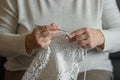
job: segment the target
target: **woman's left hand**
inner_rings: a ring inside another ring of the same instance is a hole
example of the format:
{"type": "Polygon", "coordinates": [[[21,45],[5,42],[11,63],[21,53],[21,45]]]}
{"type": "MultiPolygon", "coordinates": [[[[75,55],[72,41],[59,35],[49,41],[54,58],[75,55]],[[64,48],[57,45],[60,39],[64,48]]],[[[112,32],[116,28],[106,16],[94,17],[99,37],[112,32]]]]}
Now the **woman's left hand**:
{"type": "Polygon", "coordinates": [[[97,29],[87,28],[84,28],[76,30],[71,33],[70,32],[70,37],[72,37],[68,40],[72,42],[74,41],[78,41],[76,42],[83,48],[91,49],[97,47],[95,46],[100,46],[104,44],[104,37],[101,31],[97,29]]]}

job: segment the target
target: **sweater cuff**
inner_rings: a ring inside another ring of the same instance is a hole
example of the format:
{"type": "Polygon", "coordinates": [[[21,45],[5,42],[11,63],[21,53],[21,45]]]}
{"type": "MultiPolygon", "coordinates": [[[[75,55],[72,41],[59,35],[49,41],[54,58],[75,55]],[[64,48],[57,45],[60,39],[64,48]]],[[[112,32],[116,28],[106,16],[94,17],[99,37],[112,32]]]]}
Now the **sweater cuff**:
{"type": "MultiPolygon", "coordinates": [[[[113,33],[111,31],[103,30],[100,31],[103,33],[103,34],[105,38],[104,47],[104,49],[100,49],[99,47],[95,48],[99,51],[104,51],[111,52],[112,48],[111,49],[112,44],[114,44],[114,41],[112,39],[112,34],[111,36],[110,38],[110,34],[111,34],[113,33]],[[113,41],[113,42],[112,43],[112,41],[113,41]]],[[[114,46],[115,45],[113,45],[113,46],[114,46]]]]}
{"type": "Polygon", "coordinates": [[[19,35],[18,38],[17,42],[18,40],[17,45],[17,46],[15,50],[19,50],[15,52],[18,52],[18,54],[26,55],[27,56],[31,56],[34,52],[35,51],[34,49],[30,55],[30,53],[28,54],[26,50],[25,43],[26,34],[22,35],[19,35]]]}

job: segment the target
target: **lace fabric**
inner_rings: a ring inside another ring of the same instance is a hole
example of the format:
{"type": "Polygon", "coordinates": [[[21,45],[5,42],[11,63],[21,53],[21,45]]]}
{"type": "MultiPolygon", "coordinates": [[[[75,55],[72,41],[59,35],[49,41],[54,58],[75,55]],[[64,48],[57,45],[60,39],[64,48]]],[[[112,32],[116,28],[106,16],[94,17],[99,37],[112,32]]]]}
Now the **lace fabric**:
{"type": "Polygon", "coordinates": [[[79,65],[81,61],[82,60],[83,60],[84,49],[83,49],[78,45],[74,42],[72,43],[66,40],[65,41],[64,35],[59,35],[61,36],[56,36],[53,40],[51,45],[50,46],[51,49],[55,55],[57,68],[58,74],[58,80],[77,80],[77,76],[79,72],[79,65]]]}
{"type": "Polygon", "coordinates": [[[40,80],[38,79],[41,73],[44,69],[49,61],[49,58],[51,54],[51,50],[53,55],[54,53],[54,58],[55,58],[57,73],[59,74],[56,74],[58,80],[77,80],[77,76],[79,72],[79,65],[82,59],[83,59],[84,49],[82,49],[79,45],[78,46],[75,42],[71,43],[68,41],[64,39],[65,35],[58,35],[60,36],[55,36],[52,41],[49,47],[46,49],[42,51],[37,55],[33,61],[30,66],[25,73],[25,74],[22,79],[23,80],[40,80]]]}
{"type": "Polygon", "coordinates": [[[25,73],[22,79],[23,80],[40,80],[38,79],[40,75],[44,69],[47,64],[49,60],[50,55],[51,51],[50,53],[50,48],[49,47],[41,51],[38,51],[41,53],[38,53],[34,59],[29,67],[25,73]]]}

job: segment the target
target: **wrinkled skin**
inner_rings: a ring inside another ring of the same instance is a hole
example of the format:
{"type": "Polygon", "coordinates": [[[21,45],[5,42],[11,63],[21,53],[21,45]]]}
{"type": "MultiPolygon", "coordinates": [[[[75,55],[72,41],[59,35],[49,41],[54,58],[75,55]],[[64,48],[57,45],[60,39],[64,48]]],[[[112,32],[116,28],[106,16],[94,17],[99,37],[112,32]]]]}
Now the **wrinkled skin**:
{"type": "Polygon", "coordinates": [[[79,45],[83,48],[91,49],[96,47],[99,46],[102,48],[103,48],[104,42],[104,37],[101,31],[97,29],[87,28],[81,28],[83,29],[79,29],[72,32],[70,34],[71,39],[68,40],[72,42],[75,41],[79,44],[77,45],[79,45]]]}
{"type": "Polygon", "coordinates": [[[36,48],[46,48],[50,43],[53,35],[56,35],[60,33],[60,32],[57,28],[57,27],[53,22],[52,24],[43,26],[39,26],[32,31],[31,33],[26,35],[25,43],[26,47],[26,51],[29,53],[31,53],[32,50],[36,48]]]}

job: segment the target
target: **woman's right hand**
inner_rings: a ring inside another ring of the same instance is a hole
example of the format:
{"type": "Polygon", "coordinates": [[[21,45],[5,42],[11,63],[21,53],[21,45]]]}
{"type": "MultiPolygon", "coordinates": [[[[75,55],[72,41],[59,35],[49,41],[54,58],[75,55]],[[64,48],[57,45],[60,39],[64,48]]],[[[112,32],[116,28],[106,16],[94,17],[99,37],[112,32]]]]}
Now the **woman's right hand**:
{"type": "Polygon", "coordinates": [[[45,48],[50,44],[52,36],[60,33],[60,32],[57,27],[53,22],[52,24],[43,26],[39,26],[32,31],[31,33],[26,35],[25,44],[26,50],[28,54],[31,53],[33,49],[38,48],[45,48]]]}

